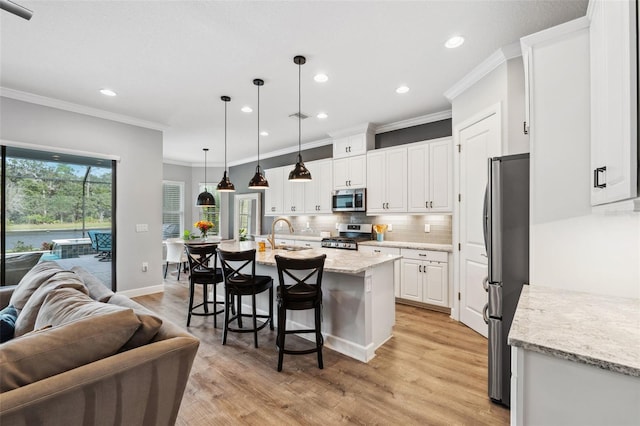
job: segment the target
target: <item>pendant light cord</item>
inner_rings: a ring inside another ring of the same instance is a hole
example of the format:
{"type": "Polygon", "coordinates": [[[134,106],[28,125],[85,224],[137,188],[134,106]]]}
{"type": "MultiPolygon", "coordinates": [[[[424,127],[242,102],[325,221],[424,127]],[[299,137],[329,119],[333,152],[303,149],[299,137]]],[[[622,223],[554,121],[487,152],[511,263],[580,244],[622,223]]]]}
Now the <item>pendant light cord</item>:
{"type": "Polygon", "coordinates": [[[204,148],[206,149],[203,149],[205,153],[205,168],[204,172],[205,178],[205,193],[207,190],[207,153],[208,149],[204,148]]]}
{"type": "Polygon", "coordinates": [[[301,162],[301,65],[300,63],[298,64],[299,70],[299,112],[298,116],[299,122],[299,149],[298,162],[301,162]]]}
{"type": "Polygon", "coordinates": [[[257,110],[257,122],[258,126],[257,133],[257,142],[258,147],[257,164],[257,169],[259,172],[260,168],[260,85],[257,85],[258,89],[257,110]]]}
{"type": "Polygon", "coordinates": [[[227,101],[225,101],[225,145],[225,174],[227,171],[227,101]]]}

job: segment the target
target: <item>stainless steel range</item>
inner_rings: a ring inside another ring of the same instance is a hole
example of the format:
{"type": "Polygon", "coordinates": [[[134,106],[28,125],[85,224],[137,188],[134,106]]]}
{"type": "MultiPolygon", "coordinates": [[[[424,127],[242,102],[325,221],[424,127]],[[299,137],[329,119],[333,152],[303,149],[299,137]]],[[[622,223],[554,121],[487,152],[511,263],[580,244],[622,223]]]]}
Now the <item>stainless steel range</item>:
{"type": "Polygon", "coordinates": [[[339,236],[321,239],[321,246],[327,248],[334,248],[352,250],[357,250],[359,241],[371,240],[372,228],[372,224],[339,224],[338,226],[339,236]]]}

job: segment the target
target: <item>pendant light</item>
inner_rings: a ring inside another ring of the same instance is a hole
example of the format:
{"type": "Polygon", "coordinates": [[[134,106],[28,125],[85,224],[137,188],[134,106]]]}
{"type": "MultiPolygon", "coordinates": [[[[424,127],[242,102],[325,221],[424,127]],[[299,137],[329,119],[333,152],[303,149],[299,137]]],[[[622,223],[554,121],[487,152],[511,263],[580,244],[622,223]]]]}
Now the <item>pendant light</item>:
{"type": "Polygon", "coordinates": [[[293,170],[290,172],[288,180],[292,182],[306,182],[311,181],[311,174],[304,164],[301,155],[301,65],[305,64],[307,58],[299,55],[294,57],[294,63],[298,65],[299,73],[299,97],[298,121],[299,123],[299,138],[298,136],[299,148],[297,162],[293,170]]]}
{"type": "Polygon", "coordinates": [[[217,187],[218,192],[235,192],[235,187],[227,175],[227,104],[232,99],[228,96],[221,96],[221,100],[225,103],[225,161],[225,168],[223,176],[217,187]]]}
{"type": "Polygon", "coordinates": [[[205,175],[204,184],[204,191],[199,194],[196,202],[196,206],[203,207],[208,207],[215,206],[215,199],[213,195],[207,191],[207,179],[206,175],[207,171],[207,156],[208,148],[203,148],[205,155],[205,166],[204,171],[205,175]]]}
{"type": "Polygon", "coordinates": [[[258,157],[255,175],[253,177],[250,181],[248,187],[250,189],[269,189],[269,184],[264,175],[260,166],[260,111],[260,86],[264,85],[264,81],[261,79],[254,79],[253,84],[257,86],[258,90],[257,110],[258,122],[258,126],[257,130],[258,134],[257,138],[258,144],[258,157]]]}

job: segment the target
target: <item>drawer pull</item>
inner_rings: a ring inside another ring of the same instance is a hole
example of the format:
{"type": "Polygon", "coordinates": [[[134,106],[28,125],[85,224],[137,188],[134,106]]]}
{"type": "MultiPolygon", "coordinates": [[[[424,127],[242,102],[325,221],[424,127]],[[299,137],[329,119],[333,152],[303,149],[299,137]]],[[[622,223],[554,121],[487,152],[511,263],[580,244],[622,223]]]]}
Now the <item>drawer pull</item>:
{"type": "Polygon", "coordinates": [[[427,255],[423,253],[419,253],[419,256],[424,257],[428,256],[427,255]]]}

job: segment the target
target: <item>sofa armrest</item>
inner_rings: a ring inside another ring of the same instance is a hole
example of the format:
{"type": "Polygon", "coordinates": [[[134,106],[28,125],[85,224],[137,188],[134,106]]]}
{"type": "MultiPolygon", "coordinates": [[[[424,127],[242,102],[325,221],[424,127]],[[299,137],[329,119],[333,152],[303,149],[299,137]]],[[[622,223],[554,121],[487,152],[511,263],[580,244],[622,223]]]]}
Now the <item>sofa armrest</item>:
{"type": "Polygon", "coordinates": [[[14,291],[17,286],[16,285],[13,285],[9,286],[1,286],[0,289],[0,309],[2,309],[8,306],[11,297],[14,291]]]}
{"type": "Polygon", "coordinates": [[[199,344],[199,339],[180,336],[156,342],[100,360],[95,362],[1,394],[0,403],[0,425],[28,425],[33,424],[46,425],[95,424],[138,424],[171,425],[175,423],[182,398],[199,344]]]}

